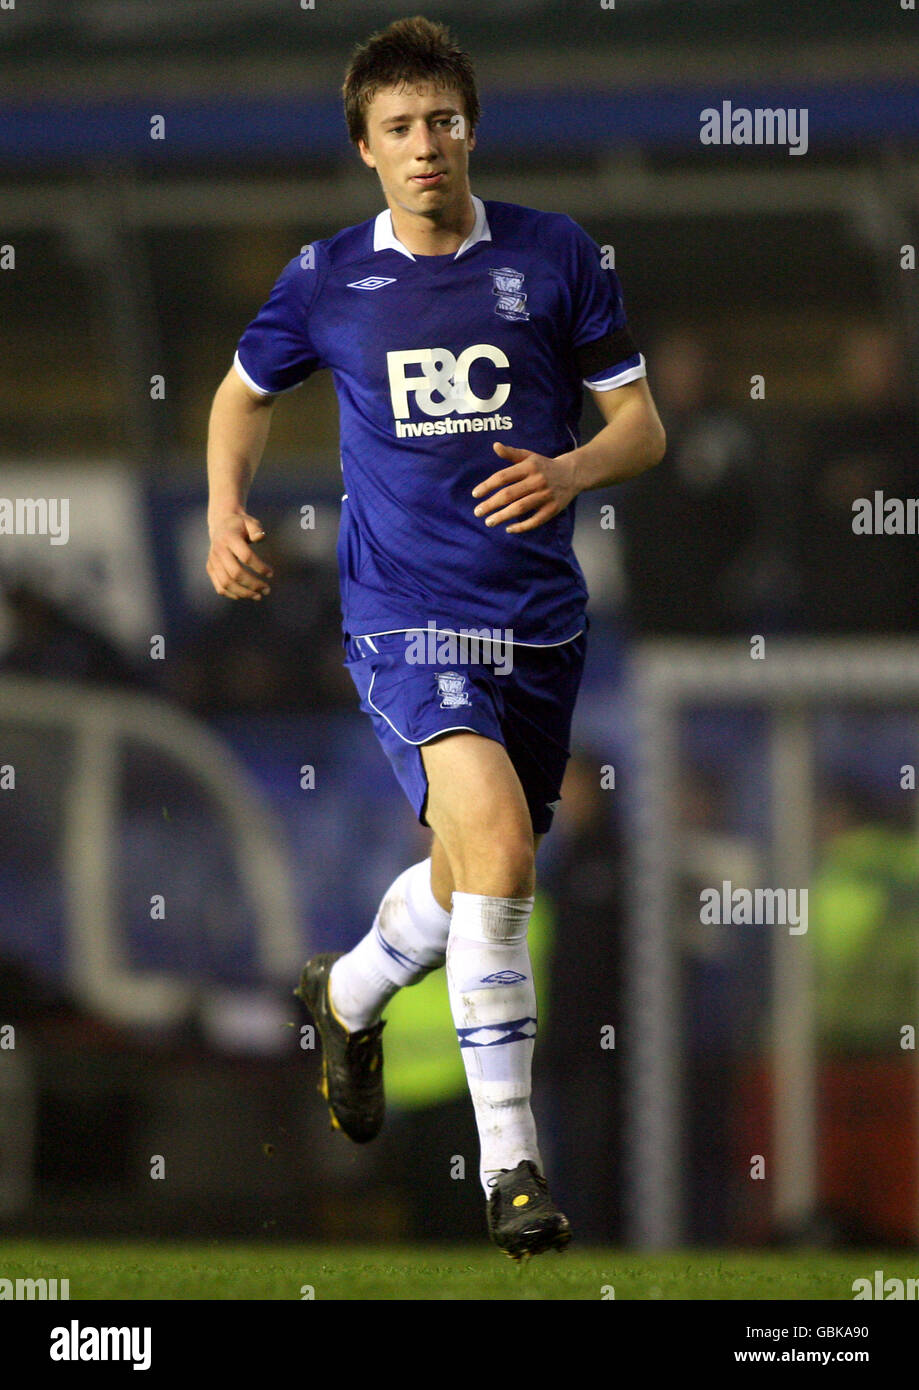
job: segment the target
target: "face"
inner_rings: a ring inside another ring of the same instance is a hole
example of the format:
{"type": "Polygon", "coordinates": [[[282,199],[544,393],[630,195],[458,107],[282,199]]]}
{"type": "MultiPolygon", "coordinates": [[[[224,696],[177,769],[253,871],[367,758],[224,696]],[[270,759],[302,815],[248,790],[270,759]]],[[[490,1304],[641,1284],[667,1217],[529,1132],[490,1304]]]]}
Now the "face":
{"type": "Polygon", "coordinates": [[[467,204],[469,195],[467,158],[475,143],[475,135],[467,130],[462,96],[453,89],[437,88],[428,82],[381,89],[375,96],[366,114],[367,137],[357,147],[366,165],[377,170],[386,199],[407,211],[435,218],[467,204]]]}

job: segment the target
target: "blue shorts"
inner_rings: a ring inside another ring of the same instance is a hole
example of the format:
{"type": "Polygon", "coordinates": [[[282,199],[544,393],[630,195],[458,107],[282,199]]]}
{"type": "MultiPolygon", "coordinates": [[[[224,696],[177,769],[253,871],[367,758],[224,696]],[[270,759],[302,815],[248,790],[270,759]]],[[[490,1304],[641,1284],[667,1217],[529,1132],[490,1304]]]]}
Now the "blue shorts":
{"type": "MultiPolygon", "coordinates": [[[[424,826],[428,784],[419,746],[450,730],[471,730],[502,743],[520,780],[527,801],[535,834],[544,834],[550,828],[568,758],[571,721],[584,667],[587,636],[586,629],[571,641],[551,647],[497,646],[492,659],[485,643],[476,654],[474,642],[464,652],[455,644],[450,660],[430,659],[434,654],[429,639],[425,661],[409,660],[411,634],[401,632],[369,637],[345,637],[345,662],[359,694],[361,709],[369,715],[378,738],[420,823],[424,826]]],[[[428,636],[423,630],[417,630],[416,643],[428,636]]]]}

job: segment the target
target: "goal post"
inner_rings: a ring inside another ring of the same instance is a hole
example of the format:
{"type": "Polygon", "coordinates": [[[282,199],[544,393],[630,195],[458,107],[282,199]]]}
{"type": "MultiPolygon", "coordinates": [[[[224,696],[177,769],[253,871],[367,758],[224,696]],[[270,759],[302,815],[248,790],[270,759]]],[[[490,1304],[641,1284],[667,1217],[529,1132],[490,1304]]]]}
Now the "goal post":
{"type": "MultiPolygon", "coordinates": [[[[752,708],[764,712],[768,728],[769,873],[773,882],[804,887],[811,877],[815,841],[816,718],[833,706],[909,707],[919,705],[919,643],[908,639],[768,639],[755,646],[747,640],[655,640],[638,644],[631,659],[627,695],[634,718],[635,752],[628,807],[632,842],[626,958],[627,1115],[626,1128],[626,1208],[630,1217],[629,1243],[642,1248],[672,1248],[680,1244],[684,1225],[682,1143],[684,1113],[677,895],[680,869],[677,846],[681,719],[689,708],[752,708]]],[[[771,940],[770,1068],[773,1082],[773,1217],[778,1227],[793,1228],[813,1213],[816,1196],[817,1145],[816,1118],[817,1039],[812,944],[807,932],[774,931],[771,940]]]]}

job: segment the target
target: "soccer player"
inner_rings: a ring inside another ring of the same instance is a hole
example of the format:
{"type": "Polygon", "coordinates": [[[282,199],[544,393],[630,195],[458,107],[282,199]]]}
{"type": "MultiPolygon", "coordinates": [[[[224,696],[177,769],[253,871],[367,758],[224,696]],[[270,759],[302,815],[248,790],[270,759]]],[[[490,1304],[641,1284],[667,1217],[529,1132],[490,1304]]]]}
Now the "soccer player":
{"type": "Polygon", "coordinates": [[[209,575],[219,594],[258,602],[269,593],[272,571],[254,548],[265,532],[246,506],[277,398],[323,367],[332,371],[339,401],[344,492],[338,545],[345,659],[366,712],[419,821],[433,831],[430,857],[400,873],[381,902],[370,931],[350,952],[319,955],[305,965],[298,992],[316,1019],[323,1050],[323,1090],[335,1125],[357,1142],[372,1140],[383,1122],[382,1012],[396,991],[446,963],[449,996],[477,1123],[488,1229],[495,1243],[515,1260],[567,1244],[571,1228],[549,1195],[529,1099],[537,1006],[527,947],[527,925],[534,904],[534,854],[558,804],[573,710],[585,657],[587,592],[571,543],[577,494],[631,478],[661,460],[666,442],[639,353],[626,325],[619,281],[587,234],[568,216],[475,197],[467,173],[480,111],[472,65],[442,25],[418,17],[396,21],[355,51],[342,89],[348,130],[363,162],[377,173],[387,206],[378,216],[316,243],[284,268],[269,298],[239,341],[233,366],[215,394],[209,433],[209,575]],[[587,445],[578,442],[583,382],[591,391],[607,424],[587,445]]]}

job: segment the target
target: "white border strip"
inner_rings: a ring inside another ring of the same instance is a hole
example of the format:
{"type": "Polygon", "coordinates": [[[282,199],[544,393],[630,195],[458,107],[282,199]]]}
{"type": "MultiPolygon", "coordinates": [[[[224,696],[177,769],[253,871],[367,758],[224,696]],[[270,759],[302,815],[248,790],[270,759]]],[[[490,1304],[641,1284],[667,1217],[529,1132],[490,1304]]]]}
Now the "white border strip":
{"type": "Polygon", "coordinates": [[[365,634],[348,634],[354,640],[404,633],[426,633],[430,631],[437,634],[453,635],[462,638],[493,642],[494,646],[522,646],[538,649],[548,649],[572,642],[586,630],[580,630],[569,638],[553,643],[545,643],[541,644],[520,642],[512,639],[493,639],[481,637],[480,630],[469,628],[464,632],[451,629],[433,628],[413,626],[405,628],[384,630],[365,634]]]}
{"type": "Polygon", "coordinates": [[[238,374],[247,386],[261,396],[265,397],[281,395],[296,389],[303,385],[303,381],[292,384],[292,386],[275,391],[269,391],[259,385],[247,372],[241,362],[237,351],[234,355],[233,364],[238,374]]]}
{"type": "Polygon", "coordinates": [[[599,381],[584,378],[582,383],[592,391],[604,391],[611,390],[647,375],[646,362],[643,354],[639,354],[640,360],[639,364],[613,376],[599,381]]]}
{"type": "Polygon", "coordinates": [[[371,696],[377,672],[373,672],[367,696],[368,703],[386,722],[403,742],[413,746],[420,746],[447,732],[464,730],[478,733],[482,736],[487,737],[487,735],[481,735],[481,731],[471,726],[459,725],[437,730],[422,740],[410,740],[401,733],[383,711],[373,703],[371,696]]]}

